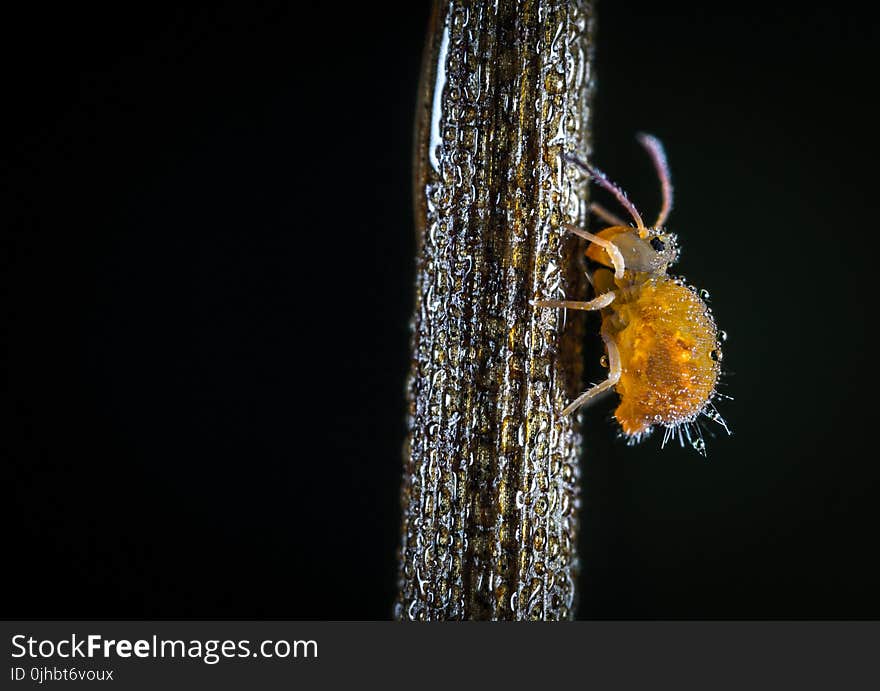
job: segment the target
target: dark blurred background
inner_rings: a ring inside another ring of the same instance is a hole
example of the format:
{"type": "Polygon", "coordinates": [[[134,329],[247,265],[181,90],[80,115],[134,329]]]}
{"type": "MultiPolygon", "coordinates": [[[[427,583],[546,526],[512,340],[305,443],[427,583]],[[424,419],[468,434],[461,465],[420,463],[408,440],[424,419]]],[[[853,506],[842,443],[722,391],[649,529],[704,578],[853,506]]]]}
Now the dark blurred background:
{"type": "MultiPolygon", "coordinates": [[[[2,22],[4,135],[2,211],[6,389],[2,443],[8,517],[3,524],[7,584],[0,614],[9,618],[389,618],[395,589],[398,501],[414,251],[410,183],[411,129],[428,2],[407,3],[404,9],[257,2],[169,9],[150,2],[7,8],[2,22]]],[[[720,327],[727,331],[723,413],[736,434],[709,439],[709,460],[675,445],[660,453],[658,438],[632,450],[616,439],[610,399],[584,414],[588,450],[583,467],[581,618],[879,618],[880,473],[874,448],[878,390],[874,326],[877,185],[876,22],[839,4],[819,11],[796,4],[712,10],[689,3],[606,2],[599,6],[594,160],[651,216],[659,203],[656,179],[633,134],[650,130],[667,144],[678,199],[669,225],[684,241],[679,271],[707,290],[720,327]]],[[[588,373],[602,376],[595,357],[588,373]]]]}

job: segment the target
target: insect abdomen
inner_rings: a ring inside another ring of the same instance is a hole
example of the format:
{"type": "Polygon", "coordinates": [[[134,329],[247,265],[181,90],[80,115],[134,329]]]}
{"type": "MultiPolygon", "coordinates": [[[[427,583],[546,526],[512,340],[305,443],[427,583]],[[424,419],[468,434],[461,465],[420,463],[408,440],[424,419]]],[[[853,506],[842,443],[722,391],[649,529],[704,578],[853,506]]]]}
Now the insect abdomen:
{"type": "Polygon", "coordinates": [[[705,407],[713,395],[719,371],[717,360],[717,334],[714,321],[707,305],[696,293],[673,279],[664,276],[654,278],[635,289],[632,299],[611,305],[615,317],[610,317],[616,325],[616,340],[623,368],[620,379],[616,386],[621,402],[615,414],[626,435],[644,434],[654,423],[670,426],[693,420],[705,407]]]}

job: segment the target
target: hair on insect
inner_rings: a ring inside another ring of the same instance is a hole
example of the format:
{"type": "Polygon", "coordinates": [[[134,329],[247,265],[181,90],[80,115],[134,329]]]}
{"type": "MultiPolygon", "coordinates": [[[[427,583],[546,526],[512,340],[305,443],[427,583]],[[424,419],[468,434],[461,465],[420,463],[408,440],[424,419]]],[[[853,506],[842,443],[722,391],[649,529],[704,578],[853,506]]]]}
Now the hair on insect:
{"type": "Polygon", "coordinates": [[[600,333],[607,354],[602,358],[609,370],[608,378],[586,390],[561,412],[566,416],[595,400],[601,393],[614,389],[621,399],[614,413],[627,444],[636,444],[651,436],[658,427],[663,429],[662,447],[675,438],[706,456],[706,446],[702,418],[713,421],[730,435],[730,430],[713,402],[724,395],[717,392],[721,370],[723,332],[719,332],[708,304],[708,293],[687,285],[682,278],[670,275],[667,270],[679,257],[678,237],[664,228],[673,205],[673,188],[665,151],[659,139],[642,132],[636,137],[649,155],[660,182],[663,203],[654,224],[649,227],[624,191],[595,166],[567,152],[561,158],[579,169],[614,197],[632,220],[630,224],[595,202],[589,210],[608,225],[595,234],[571,224],[563,229],[590,242],[585,255],[598,267],[588,277],[595,295],[591,300],[539,299],[532,302],[536,307],[599,311],[602,319],[600,333]]]}

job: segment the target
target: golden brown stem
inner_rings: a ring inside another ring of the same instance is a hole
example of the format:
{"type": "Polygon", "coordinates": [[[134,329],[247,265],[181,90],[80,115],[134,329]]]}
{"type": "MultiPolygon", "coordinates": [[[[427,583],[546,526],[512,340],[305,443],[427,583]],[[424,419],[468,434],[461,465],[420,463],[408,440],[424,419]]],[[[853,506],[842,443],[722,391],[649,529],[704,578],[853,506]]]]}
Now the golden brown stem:
{"type": "Polygon", "coordinates": [[[587,0],[437,1],[429,29],[416,131],[415,198],[418,245],[411,371],[408,383],[409,417],[402,492],[403,518],[397,619],[569,619],[574,613],[580,436],[575,418],[561,415],[566,403],[581,391],[582,317],[575,313],[531,307],[532,299],[587,298],[582,259],[583,241],[562,229],[567,222],[584,226],[587,211],[586,178],[573,166],[563,165],[563,150],[585,159],[589,153],[589,107],[592,88],[592,4],[587,0]]]}

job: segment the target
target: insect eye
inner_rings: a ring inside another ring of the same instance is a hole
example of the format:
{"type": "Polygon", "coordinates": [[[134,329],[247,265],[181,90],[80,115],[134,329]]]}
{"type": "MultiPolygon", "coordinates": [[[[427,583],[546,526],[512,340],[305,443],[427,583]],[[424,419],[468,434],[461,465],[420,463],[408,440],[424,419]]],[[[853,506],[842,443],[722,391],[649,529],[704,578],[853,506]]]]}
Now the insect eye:
{"type": "Polygon", "coordinates": [[[653,249],[658,252],[663,252],[666,248],[665,243],[658,237],[654,237],[650,239],[650,243],[653,249]]]}

